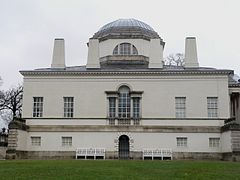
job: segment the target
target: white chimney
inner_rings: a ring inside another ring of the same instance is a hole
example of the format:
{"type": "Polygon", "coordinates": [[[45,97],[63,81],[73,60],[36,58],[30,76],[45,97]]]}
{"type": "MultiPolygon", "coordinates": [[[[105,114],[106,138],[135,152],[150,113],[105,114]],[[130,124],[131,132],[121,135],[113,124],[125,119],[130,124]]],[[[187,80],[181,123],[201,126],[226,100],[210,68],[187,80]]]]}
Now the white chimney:
{"type": "Polygon", "coordinates": [[[53,56],[52,61],[51,68],[65,68],[65,54],[64,39],[55,39],[54,43],[53,56]]]}
{"type": "Polygon", "coordinates": [[[185,65],[183,65],[187,68],[195,68],[199,67],[199,65],[197,55],[196,38],[194,37],[187,37],[185,43],[185,65]]]}
{"type": "Polygon", "coordinates": [[[152,39],[150,40],[150,44],[149,61],[149,68],[163,68],[163,52],[164,46],[165,45],[161,44],[161,40],[158,38],[156,39],[152,39]]]}
{"type": "Polygon", "coordinates": [[[90,39],[88,45],[88,54],[87,63],[86,67],[89,68],[100,68],[99,53],[99,40],[97,39],[90,39]]]}

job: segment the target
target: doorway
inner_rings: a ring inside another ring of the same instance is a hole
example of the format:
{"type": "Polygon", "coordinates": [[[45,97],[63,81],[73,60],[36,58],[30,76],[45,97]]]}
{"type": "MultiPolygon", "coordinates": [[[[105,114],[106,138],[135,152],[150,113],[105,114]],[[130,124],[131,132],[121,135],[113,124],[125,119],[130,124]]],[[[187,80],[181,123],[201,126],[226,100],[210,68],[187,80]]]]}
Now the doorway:
{"type": "Polygon", "coordinates": [[[129,137],[126,135],[121,135],[119,138],[119,159],[129,159],[129,137]]]}

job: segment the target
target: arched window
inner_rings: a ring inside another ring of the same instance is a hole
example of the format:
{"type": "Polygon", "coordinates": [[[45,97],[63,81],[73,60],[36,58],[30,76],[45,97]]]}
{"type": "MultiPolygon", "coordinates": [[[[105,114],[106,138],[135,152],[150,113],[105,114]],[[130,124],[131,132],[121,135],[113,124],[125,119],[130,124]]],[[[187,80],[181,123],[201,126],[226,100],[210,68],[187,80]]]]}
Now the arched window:
{"type": "Polygon", "coordinates": [[[126,85],[122,85],[116,90],[118,91],[106,91],[107,96],[108,100],[108,114],[107,116],[109,121],[109,125],[132,125],[139,125],[140,120],[141,116],[141,103],[142,91],[133,91],[126,85]]]}
{"type": "Polygon", "coordinates": [[[115,47],[113,51],[113,55],[137,55],[138,53],[138,52],[135,46],[129,43],[122,43],[120,44],[115,47]]]}
{"type": "Polygon", "coordinates": [[[138,53],[138,52],[135,46],[132,46],[132,53],[133,55],[137,55],[138,53]]]}

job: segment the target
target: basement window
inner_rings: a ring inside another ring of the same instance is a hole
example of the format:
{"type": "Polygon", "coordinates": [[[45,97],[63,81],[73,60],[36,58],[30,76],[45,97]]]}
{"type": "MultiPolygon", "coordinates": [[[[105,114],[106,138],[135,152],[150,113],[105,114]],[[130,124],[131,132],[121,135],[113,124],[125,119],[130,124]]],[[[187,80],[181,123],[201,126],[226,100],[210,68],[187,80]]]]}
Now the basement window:
{"type": "Polygon", "coordinates": [[[209,138],[209,147],[219,147],[220,145],[220,138],[209,138]]]}
{"type": "Polygon", "coordinates": [[[187,137],[177,137],[177,147],[187,147],[187,137]]]}
{"type": "Polygon", "coordinates": [[[31,137],[31,142],[32,146],[41,146],[41,137],[31,137]]]}
{"type": "Polygon", "coordinates": [[[62,146],[66,146],[64,147],[68,146],[72,146],[72,137],[62,137],[62,146]]]}

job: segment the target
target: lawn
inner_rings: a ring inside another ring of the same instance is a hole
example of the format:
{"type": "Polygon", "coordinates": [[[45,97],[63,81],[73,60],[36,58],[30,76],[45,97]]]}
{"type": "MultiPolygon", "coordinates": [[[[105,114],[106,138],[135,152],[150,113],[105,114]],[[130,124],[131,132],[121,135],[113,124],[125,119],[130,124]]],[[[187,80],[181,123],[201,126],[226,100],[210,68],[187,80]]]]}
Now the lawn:
{"type": "Polygon", "coordinates": [[[47,160],[2,160],[0,163],[0,179],[66,179],[81,179],[85,180],[90,179],[101,179],[106,180],[125,179],[123,180],[131,179],[135,179],[139,180],[144,179],[216,179],[240,179],[240,163],[234,162],[212,161],[139,161],[101,160],[47,160]]]}

